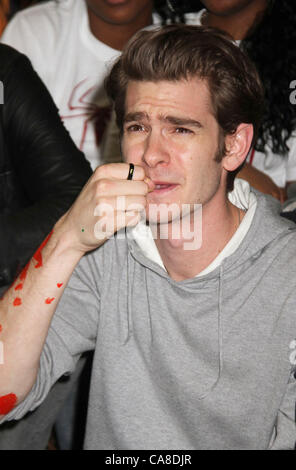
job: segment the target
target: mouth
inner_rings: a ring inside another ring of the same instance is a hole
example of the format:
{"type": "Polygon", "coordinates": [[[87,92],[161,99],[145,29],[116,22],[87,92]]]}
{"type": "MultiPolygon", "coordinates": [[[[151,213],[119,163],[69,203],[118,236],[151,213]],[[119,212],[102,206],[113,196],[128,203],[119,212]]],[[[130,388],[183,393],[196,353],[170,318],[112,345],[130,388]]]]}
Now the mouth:
{"type": "Polygon", "coordinates": [[[153,181],[154,185],[154,190],[153,188],[152,194],[162,195],[166,194],[171,191],[177,188],[179,185],[175,183],[161,182],[157,181],[153,181]]]}

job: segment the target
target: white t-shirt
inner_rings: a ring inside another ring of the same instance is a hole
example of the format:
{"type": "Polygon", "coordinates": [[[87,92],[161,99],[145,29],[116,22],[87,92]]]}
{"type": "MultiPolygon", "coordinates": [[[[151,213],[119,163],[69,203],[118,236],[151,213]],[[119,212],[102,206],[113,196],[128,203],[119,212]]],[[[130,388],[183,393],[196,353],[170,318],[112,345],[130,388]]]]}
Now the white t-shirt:
{"type": "MultiPolygon", "coordinates": [[[[82,150],[94,169],[101,163],[121,160],[118,131],[113,113],[109,122],[110,106],[104,88],[104,80],[112,64],[121,52],[111,48],[94,37],[90,30],[87,10],[85,0],[62,0],[56,1],[52,0],[26,9],[16,14],[8,24],[0,40],[28,56],[37,72],[41,77],[49,90],[58,108],[65,125],[78,148],[82,150]]],[[[197,14],[188,14],[185,21],[192,24],[198,23],[197,14]]],[[[153,20],[154,24],[160,24],[160,18],[154,15],[153,20]]]]}
{"type": "Polygon", "coordinates": [[[15,48],[29,57],[35,69],[41,77],[52,95],[65,125],[77,146],[84,152],[93,169],[103,160],[119,161],[120,157],[117,131],[111,132],[112,127],[116,130],[115,126],[109,125],[108,132],[102,132],[104,125],[104,121],[108,122],[108,116],[110,112],[110,105],[103,87],[103,82],[109,66],[120,53],[99,41],[91,34],[88,24],[88,17],[85,2],[81,0],[63,0],[58,2],[51,1],[26,9],[15,15],[4,31],[1,41],[15,48]]]}

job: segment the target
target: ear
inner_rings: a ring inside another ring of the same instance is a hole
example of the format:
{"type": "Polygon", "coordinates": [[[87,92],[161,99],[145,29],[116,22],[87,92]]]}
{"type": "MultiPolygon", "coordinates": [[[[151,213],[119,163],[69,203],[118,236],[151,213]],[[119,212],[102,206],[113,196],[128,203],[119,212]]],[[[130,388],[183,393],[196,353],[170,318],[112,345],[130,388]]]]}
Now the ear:
{"type": "Polygon", "coordinates": [[[250,149],[254,133],[252,124],[248,124],[242,123],[237,128],[234,134],[227,135],[225,139],[225,145],[227,152],[222,162],[224,169],[228,171],[233,171],[237,169],[245,160],[250,149]]]}

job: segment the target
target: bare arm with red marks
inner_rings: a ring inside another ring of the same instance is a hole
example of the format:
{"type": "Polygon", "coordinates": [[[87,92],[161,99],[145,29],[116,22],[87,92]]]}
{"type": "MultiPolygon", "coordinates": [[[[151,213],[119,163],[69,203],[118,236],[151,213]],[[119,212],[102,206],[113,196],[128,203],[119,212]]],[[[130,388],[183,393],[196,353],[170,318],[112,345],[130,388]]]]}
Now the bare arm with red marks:
{"type": "Polygon", "coordinates": [[[116,220],[113,229],[113,233],[129,224],[135,225],[140,217],[140,211],[144,209],[149,188],[142,167],[135,167],[134,180],[127,180],[129,165],[122,163],[105,165],[97,169],[70,210],[57,222],[52,233],[44,241],[31,260],[0,302],[0,323],[2,327],[0,339],[4,346],[4,363],[0,365],[0,414],[5,414],[17,404],[23,401],[34,385],[38,371],[40,358],[54,312],[65,288],[78,262],[85,253],[103,244],[113,234],[104,232],[99,233],[93,229],[102,217],[98,209],[109,200],[109,206],[114,207],[114,214],[108,216],[116,220]],[[125,204],[118,209],[115,204],[117,196],[125,196],[125,204]]]}
{"type": "Polygon", "coordinates": [[[57,237],[52,236],[52,242],[43,245],[42,254],[42,267],[35,268],[39,265],[33,257],[26,271],[26,277],[21,274],[22,280],[22,287],[15,290],[19,284],[14,284],[5,295],[0,304],[1,332],[0,340],[3,346],[3,362],[0,366],[0,415],[6,415],[28,394],[35,381],[38,369],[40,357],[52,316],[63,291],[62,287],[58,288],[56,283],[52,279],[63,279],[66,284],[81,255],[68,249],[66,237],[59,238],[59,233],[57,229],[57,237]],[[50,298],[50,302],[45,301],[50,298]]]}

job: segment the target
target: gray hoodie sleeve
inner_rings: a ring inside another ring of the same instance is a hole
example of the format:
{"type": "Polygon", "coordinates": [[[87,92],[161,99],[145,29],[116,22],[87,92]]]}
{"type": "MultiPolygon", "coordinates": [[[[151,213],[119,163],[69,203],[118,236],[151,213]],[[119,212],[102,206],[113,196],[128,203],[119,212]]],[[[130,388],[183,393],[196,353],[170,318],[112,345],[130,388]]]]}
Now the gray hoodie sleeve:
{"type": "Polygon", "coordinates": [[[82,353],[94,349],[98,326],[100,303],[100,294],[97,284],[100,280],[100,273],[94,273],[89,259],[86,255],[80,262],[73,274],[60,301],[52,322],[40,360],[40,365],[38,375],[35,384],[25,400],[12,410],[1,422],[22,418],[26,413],[35,409],[43,402],[54,383],[62,376],[71,374],[74,370],[77,362],[82,353]]]}
{"type": "Polygon", "coordinates": [[[274,431],[273,441],[270,446],[270,450],[296,450],[296,380],[295,376],[296,372],[296,367],[290,377],[287,387],[285,395],[278,413],[277,420],[274,431]]]}

